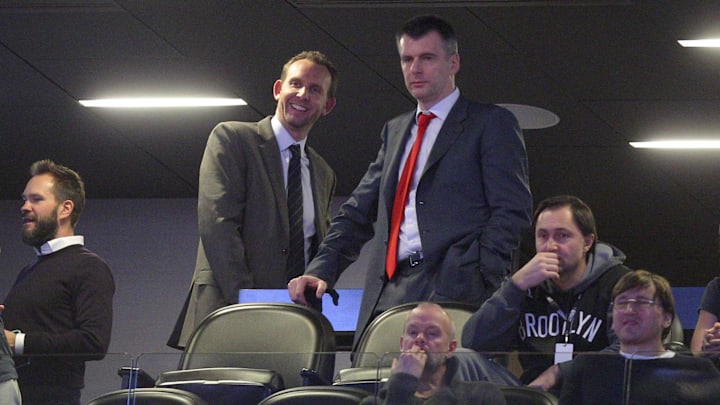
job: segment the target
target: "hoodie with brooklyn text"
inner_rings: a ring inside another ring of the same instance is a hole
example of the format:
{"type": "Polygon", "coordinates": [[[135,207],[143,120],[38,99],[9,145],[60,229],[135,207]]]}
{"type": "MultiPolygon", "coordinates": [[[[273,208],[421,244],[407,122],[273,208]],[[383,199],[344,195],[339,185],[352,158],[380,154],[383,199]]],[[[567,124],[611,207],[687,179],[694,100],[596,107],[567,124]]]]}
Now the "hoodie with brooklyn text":
{"type": "Polygon", "coordinates": [[[602,350],[619,342],[612,331],[609,309],[612,290],[618,279],[631,269],[623,265],[625,254],[610,244],[598,242],[587,258],[587,267],[581,282],[571,290],[561,291],[549,279],[524,292],[508,279],[502,285],[465,324],[462,336],[462,346],[481,352],[504,352],[517,350],[523,370],[521,381],[527,385],[554,363],[554,355],[557,343],[570,343],[574,353],[602,350]]]}

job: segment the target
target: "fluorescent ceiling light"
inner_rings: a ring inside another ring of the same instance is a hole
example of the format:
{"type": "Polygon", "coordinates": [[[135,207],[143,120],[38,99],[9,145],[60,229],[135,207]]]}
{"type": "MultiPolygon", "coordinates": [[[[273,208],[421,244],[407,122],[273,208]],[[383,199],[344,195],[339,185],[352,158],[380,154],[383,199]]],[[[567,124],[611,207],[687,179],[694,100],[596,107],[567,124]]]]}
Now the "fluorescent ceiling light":
{"type": "Polygon", "coordinates": [[[644,148],[667,149],[720,149],[720,140],[665,140],[663,141],[633,142],[630,142],[630,145],[635,148],[644,148]]]}
{"type": "Polygon", "coordinates": [[[86,107],[107,108],[177,108],[200,107],[229,106],[248,105],[243,99],[237,98],[115,98],[112,99],[79,100],[80,104],[86,107]]]}
{"type": "Polygon", "coordinates": [[[679,44],[684,47],[706,47],[715,48],[720,47],[720,37],[715,39],[711,39],[691,40],[678,40],[679,44]]]}

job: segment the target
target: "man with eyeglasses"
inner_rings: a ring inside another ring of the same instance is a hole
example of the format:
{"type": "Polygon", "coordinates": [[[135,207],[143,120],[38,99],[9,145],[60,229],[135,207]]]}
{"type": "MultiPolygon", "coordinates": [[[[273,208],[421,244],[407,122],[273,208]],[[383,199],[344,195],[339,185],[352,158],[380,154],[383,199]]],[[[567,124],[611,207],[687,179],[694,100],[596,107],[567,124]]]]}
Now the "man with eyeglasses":
{"type": "Polygon", "coordinates": [[[509,278],[493,296],[483,304],[464,326],[461,345],[479,352],[505,352],[517,349],[523,370],[520,382],[545,390],[555,387],[562,374],[560,364],[571,359],[574,353],[603,350],[614,343],[617,349],[617,341],[611,330],[607,316],[612,288],[620,277],[631,270],[623,265],[625,256],[621,251],[607,243],[598,242],[594,217],[588,205],[575,196],[561,195],[542,200],[536,209],[533,222],[535,242],[537,254],[509,278]]]}
{"type": "Polygon", "coordinates": [[[620,339],[620,354],[610,353],[581,355],[570,362],[563,372],[564,378],[560,400],[560,404],[581,404],[585,405],[602,404],[706,404],[717,403],[720,399],[720,373],[709,360],[681,354],[665,349],[662,339],[668,334],[675,315],[674,300],[668,281],[663,277],[644,270],[638,270],[627,274],[620,279],[613,290],[612,297],[613,330],[620,339]]]}

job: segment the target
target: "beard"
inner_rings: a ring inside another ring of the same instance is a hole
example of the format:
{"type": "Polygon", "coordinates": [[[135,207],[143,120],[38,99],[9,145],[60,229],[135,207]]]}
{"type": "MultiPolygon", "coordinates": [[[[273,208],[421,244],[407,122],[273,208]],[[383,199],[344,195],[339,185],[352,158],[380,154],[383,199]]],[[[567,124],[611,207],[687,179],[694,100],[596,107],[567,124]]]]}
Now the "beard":
{"type": "Polygon", "coordinates": [[[427,357],[426,362],[424,368],[424,372],[428,372],[431,373],[439,368],[445,364],[447,360],[446,353],[434,352],[436,353],[427,353],[427,357]]]}
{"type": "Polygon", "coordinates": [[[53,210],[51,216],[48,218],[36,218],[35,227],[31,229],[22,229],[22,239],[24,243],[34,247],[39,247],[50,240],[54,239],[57,233],[58,229],[57,214],[56,210],[53,210]]]}

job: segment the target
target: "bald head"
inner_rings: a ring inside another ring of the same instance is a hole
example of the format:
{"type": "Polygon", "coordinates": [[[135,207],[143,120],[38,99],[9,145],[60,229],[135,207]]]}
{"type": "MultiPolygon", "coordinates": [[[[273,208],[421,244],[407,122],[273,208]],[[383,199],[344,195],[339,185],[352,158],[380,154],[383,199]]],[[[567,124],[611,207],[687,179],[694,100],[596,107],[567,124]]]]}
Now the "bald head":
{"type": "Polygon", "coordinates": [[[427,360],[425,364],[425,371],[435,370],[444,365],[448,358],[453,355],[457,347],[454,323],[450,316],[440,305],[433,303],[419,303],[408,315],[400,342],[401,352],[423,352],[427,354],[427,360]]]}
{"type": "Polygon", "coordinates": [[[421,317],[428,318],[432,318],[442,329],[449,337],[451,340],[455,340],[455,326],[452,317],[438,304],[430,302],[423,302],[419,304],[409,313],[405,323],[405,329],[411,321],[421,317]]]}

